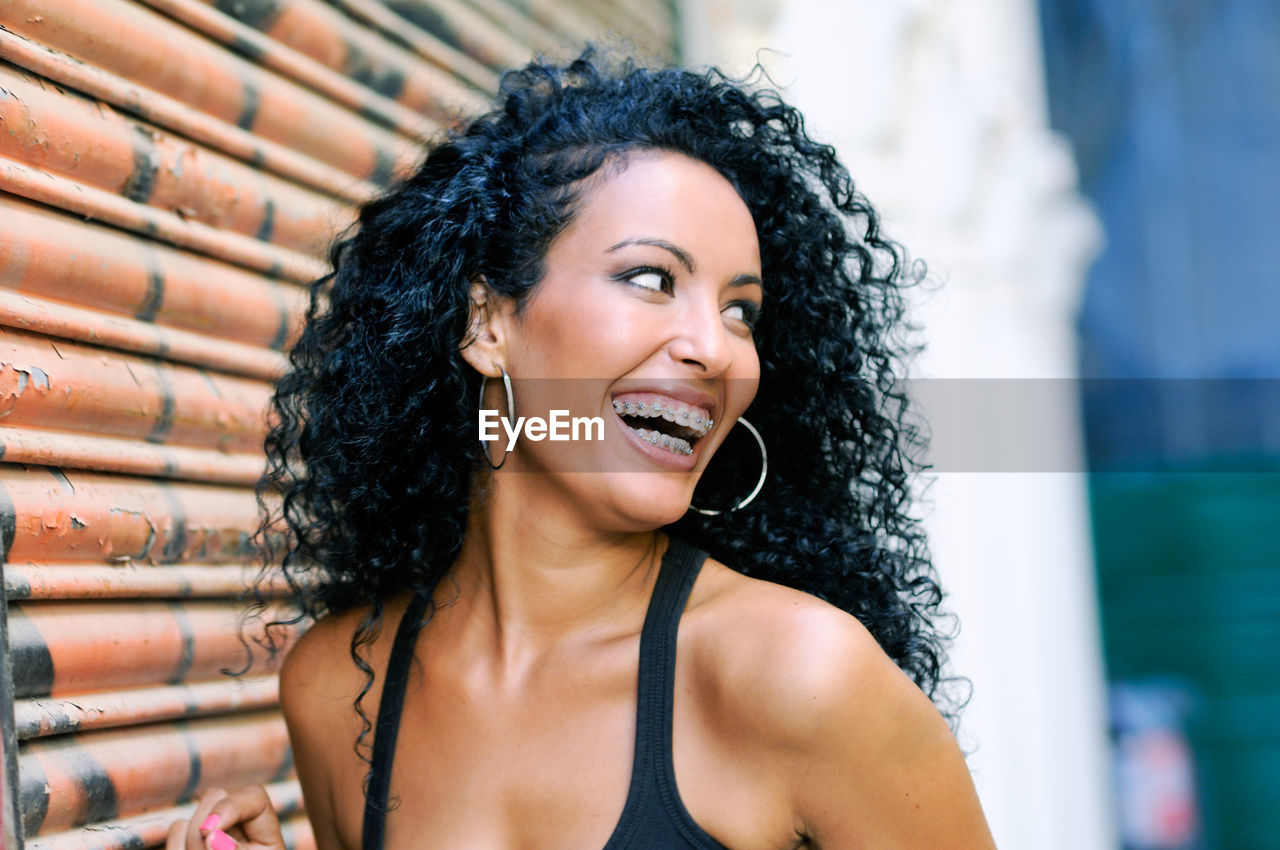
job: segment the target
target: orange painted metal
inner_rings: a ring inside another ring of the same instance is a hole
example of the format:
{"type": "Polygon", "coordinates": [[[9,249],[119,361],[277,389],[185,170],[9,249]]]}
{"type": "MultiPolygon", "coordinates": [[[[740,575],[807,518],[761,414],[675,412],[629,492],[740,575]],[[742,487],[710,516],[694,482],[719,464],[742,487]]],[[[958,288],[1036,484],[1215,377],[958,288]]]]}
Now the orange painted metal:
{"type": "Polygon", "coordinates": [[[155,443],[204,447],[218,451],[256,453],[262,444],[270,385],[199,370],[0,328],[0,420],[8,428],[45,428],[133,438],[155,443]]]}
{"type": "Polygon", "coordinates": [[[499,77],[497,70],[461,49],[414,25],[376,0],[329,0],[333,5],[341,9],[353,18],[376,30],[389,41],[406,46],[451,72],[467,79],[481,90],[496,91],[499,77]]]}
{"type": "Polygon", "coordinates": [[[371,199],[380,191],[377,187],[279,144],[194,109],[178,100],[138,85],[105,70],[84,63],[6,30],[0,25],[0,58],[136,116],[255,166],[350,203],[359,204],[371,199]]]}
{"type": "Polygon", "coordinates": [[[209,226],[249,236],[323,259],[334,232],[352,221],[353,210],[330,199],[124,117],[97,102],[68,95],[32,76],[0,66],[0,124],[8,131],[0,134],[0,155],[53,172],[209,226]]]}
{"type": "Polygon", "coordinates": [[[232,266],[162,246],[149,244],[107,228],[89,225],[26,202],[0,197],[0,210],[6,225],[0,229],[0,287],[32,295],[87,306],[248,345],[279,349],[288,345],[300,329],[306,294],[292,285],[270,281],[232,266]]]}
{"type": "Polygon", "coordinates": [[[35,464],[101,472],[110,472],[245,486],[253,486],[261,476],[265,463],[261,455],[140,443],[136,440],[18,429],[0,426],[0,455],[9,463],[35,464]]]}
{"type": "Polygon", "coordinates": [[[100,819],[91,816],[103,796],[100,786],[109,784],[116,817],[126,817],[171,804],[173,800],[197,794],[210,787],[227,787],[272,781],[289,768],[287,733],[278,713],[254,713],[243,715],[63,736],[27,743],[20,755],[20,772],[25,778],[24,797],[34,794],[29,778],[41,774],[48,788],[48,806],[39,827],[27,834],[54,833],[100,819]]]}
{"type": "Polygon", "coordinates": [[[249,539],[258,526],[258,510],[252,492],[244,489],[182,483],[170,483],[74,471],[62,472],[46,468],[0,465],[0,483],[13,505],[16,532],[8,554],[9,562],[85,561],[174,563],[184,561],[252,563],[256,556],[249,539]]]}
{"type": "Polygon", "coordinates": [[[386,0],[386,5],[405,19],[412,21],[416,18],[432,21],[439,29],[436,34],[482,62],[499,71],[523,65],[532,57],[532,50],[498,25],[462,0],[386,0]]]}
{"type": "MultiPolygon", "coordinates": [[[[5,592],[11,601],[40,600],[186,598],[237,598],[257,579],[258,567],[239,564],[203,565],[190,564],[176,565],[131,563],[126,564],[60,563],[9,563],[5,569],[5,592]]],[[[287,585],[283,577],[276,575],[263,581],[259,589],[263,594],[273,596],[286,594],[287,585]]]]}
{"type": "Polygon", "coordinates": [[[341,75],[300,53],[267,37],[230,17],[196,0],[140,0],[153,8],[181,22],[259,63],[328,97],[376,123],[423,143],[431,141],[439,135],[439,125],[427,117],[341,75]]]}
{"type": "Polygon", "coordinates": [[[145,8],[120,0],[8,0],[1,9],[0,22],[12,31],[175,98],[199,110],[301,152],[362,179],[383,183],[398,173],[407,173],[418,157],[417,146],[408,139],[377,127],[353,112],[231,54],[185,28],[145,8]]]}
{"type": "Polygon", "coordinates": [[[519,8],[506,0],[468,0],[469,4],[519,41],[546,55],[556,55],[574,50],[575,45],[579,51],[585,42],[591,38],[590,17],[577,17],[567,20],[564,25],[554,31],[545,27],[523,8],[519,8]]]}
{"type": "MultiPolygon", "coordinates": [[[[269,782],[291,847],[315,848],[288,757],[272,672],[280,660],[255,651],[260,679],[236,682],[219,672],[246,660],[239,612],[246,577],[257,575],[257,553],[249,542],[260,521],[252,486],[259,477],[268,385],[286,367],[283,353],[299,333],[307,283],[329,271],[324,253],[331,238],[384,183],[410,171],[437,125],[483,110],[501,67],[522,64],[536,47],[566,57],[586,35],[620,30],[669,57],[671,44],[651,41],[674,21],[665,0],[269,0],[4,0],[0,5],[0,518],[13,533],[3,570],[15,681],[25,696],[14,705],[25,847],[42,850],[160,846],[170,820],[190,814],[190,802],[207,785],[269,782]]],[[[276,606],[288,589],[278,575],[261,588],[276,606]]]]}
{"type": "Polygon", "coordinates": [[[163,687],[147,687],[134,690],[78,694],[72,697],[22,699],[14,703],[14,719],[18,739],[23,741],[73,732],[82,732],[241,711],[268,709],[276,705],[278,684],[274,676],[262,678],[204,682],[163,687]]]}
{"type": "MultiPolygon", "coordinates": [[[[321,0],[277,0],[272,5],[275,13],[263,19],[251,18],[244,23],[258,28],[273,39],[341,74],[352,78],[411,109],[429,116],[444,124],[450,124],[460,116],[477,114],[488,109],[488,98],[478,90],[434,63],[427,63],[354,22],[321,0]]],[[[477,68],[482,80],[477,85],[482,89],[496,89],[496,75],[469,59],[477,68]]],[[[213,6],[219,0],[199,0],[213,6]]]]}
{"type": "MultiPolygon", "coordinates": [[[[96,311],[24,296],[0,288],[0,325],[50,336],[119,349],[139,354],[166,358],[191,365],[267,381],[271,381],[284,371],[286,361],[282,353],[103,313],[96,311]]],[[[0,230],[0,257],[5,252],[0,230]]],[[[4,204],[0,202],[0,213],[4,212],[4,204]]]]}
{"type": "MultiPolygon", "coordinates": [[[[249,656],[238,631],[239,609],[235,603],[200,601],[119,603],[115,602],[18,602],[9,609],[25,622],[11,623],[10,650],[15,659],[15,678],[24,672],[17,662],[34,653],[46,653],[52,660],[53,682],[15,683],[15,697],[65,696],[160,683],[194,682],[220,679],[222,669],[241,669],[249,656]],[[34,688],[47,688],[49,694],[29,692],[34,688]]],[[[252,672],[264,674],[276,666],[264,651],[254,651],[252,672]]]]}
{"type": "Polygon", "coordinates": [[[303,283],[319,278],[327,269],[325,264],[314,258],[261,242],[253,238],[221,230],[134,202],[115,194],[0,157],[0,189],[36,201],[170,243],[229,261],[254,270],[303,283]]]}
{"type": "MultiPolygon", "coordinates": [[[[26,842],[26,850],[136,850],[141,847],[159,847],[163,845],[169,824],[176,819],[190,819],[195,804],[158,810],[127,818],[116,819],[96,824],[92,830],[83,830],[34,837],[26,842]]],[[[295,781],[268,784],[266,788],[274,807],[281,816],[286,845],[296,850],[314,850],[314,839],[304,817],[299,814],[302,807],[301,791],[295,781]]]]}

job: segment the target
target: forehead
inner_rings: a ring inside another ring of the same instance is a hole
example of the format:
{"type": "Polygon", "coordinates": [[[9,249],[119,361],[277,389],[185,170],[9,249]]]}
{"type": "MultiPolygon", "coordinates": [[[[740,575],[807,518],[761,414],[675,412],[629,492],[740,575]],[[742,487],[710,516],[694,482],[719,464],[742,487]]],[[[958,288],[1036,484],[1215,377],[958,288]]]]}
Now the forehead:
{"type": "Polygon", "coordinates": [[[672,151],[631,153],[624,160],[606,165],[587,182],[572,222],[552,245],[548,255],[577,251],[604,251],[622,241],[639,238],[660,239],[679,246],[704,265],[732,267],[733,273],[759,272],[759,250],[753,216],[731,183],[710,165],[672,151]]]}

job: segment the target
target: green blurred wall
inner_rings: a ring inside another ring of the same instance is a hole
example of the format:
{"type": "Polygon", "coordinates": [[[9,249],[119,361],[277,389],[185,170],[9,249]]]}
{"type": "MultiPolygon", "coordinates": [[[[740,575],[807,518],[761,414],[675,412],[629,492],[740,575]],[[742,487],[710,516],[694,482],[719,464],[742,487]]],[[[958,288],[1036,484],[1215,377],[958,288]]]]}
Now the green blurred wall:
{"type": "Polygon", "coordinates": [[[1161,472],[1094,474],[1090,486],[1106,658],[1111,681],[1175,678],[1187,684],[1195,700],[1186,726],[1195,751],[1207,850],[1275,850],[1280,847],[1280,473],[1161,472]]]}

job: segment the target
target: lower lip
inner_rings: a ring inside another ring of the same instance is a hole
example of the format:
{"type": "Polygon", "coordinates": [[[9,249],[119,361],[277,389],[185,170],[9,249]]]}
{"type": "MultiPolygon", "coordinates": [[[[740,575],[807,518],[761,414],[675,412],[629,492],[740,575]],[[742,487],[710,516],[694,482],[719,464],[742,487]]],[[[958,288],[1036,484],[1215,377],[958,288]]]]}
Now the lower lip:
{"type": "Polygon", "coordinates": [[[674,453],[658,446],[653,445],[641,437],[615,413],[613,418],[626,437],[639,452],[658,465],[668,469],[679,471],[689,471],[695,468],[698,460],[701,439],[691,444],[692,454],[687,455],[674,453]]]}

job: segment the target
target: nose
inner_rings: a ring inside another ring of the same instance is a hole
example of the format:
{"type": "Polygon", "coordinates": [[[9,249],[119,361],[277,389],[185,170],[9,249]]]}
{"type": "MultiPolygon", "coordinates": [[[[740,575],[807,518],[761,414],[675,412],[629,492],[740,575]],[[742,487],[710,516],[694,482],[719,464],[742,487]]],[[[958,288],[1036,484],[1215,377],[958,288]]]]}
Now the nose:
{"type": "Polygon", "coordinates": [[[698,299],[686,302],[677,319],[673,337],[668,345],[668,352],[673,359],[697,369],[702,376],[710,376],[724,372],[733,362],[733,352],[727,331],[717,301],[698,299]]]}

